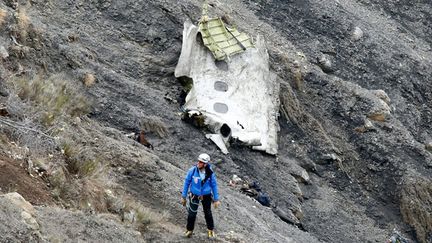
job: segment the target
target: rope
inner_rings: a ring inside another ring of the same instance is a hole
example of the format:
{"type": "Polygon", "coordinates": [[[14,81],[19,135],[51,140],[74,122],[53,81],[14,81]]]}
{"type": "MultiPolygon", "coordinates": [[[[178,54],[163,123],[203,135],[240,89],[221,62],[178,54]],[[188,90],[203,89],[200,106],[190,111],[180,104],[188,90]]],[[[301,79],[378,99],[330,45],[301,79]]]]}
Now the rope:
{"type": "Polygon", "coordinates": [[[194,213],[196,213],[198,210],[199,204],[199,200],[198,203],[194,203],[193,200],[193,199],[190,194],[188,198],[187,209],[194,213]],[[195,210],[194,211],[191,207],[191,203],[193,205],[198,205],[197,209],[195,210]]]}

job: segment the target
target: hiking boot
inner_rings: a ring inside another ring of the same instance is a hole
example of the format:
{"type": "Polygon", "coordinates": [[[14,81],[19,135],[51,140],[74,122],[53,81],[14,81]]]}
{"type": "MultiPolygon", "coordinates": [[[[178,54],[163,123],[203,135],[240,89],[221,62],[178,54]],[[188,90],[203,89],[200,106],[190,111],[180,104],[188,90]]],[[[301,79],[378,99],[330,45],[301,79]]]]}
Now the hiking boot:
{"type": "Polygon", "coordinates": [[[184,234],[185,237],[190,238],[192,237],[193,233],[193,231],[191,231],[187,230],[184,234]]]}
{"type": "Polygon", "coordinates": [[[214,238],[215,236],[214,231],[212,230],[208,230],[208,238],[214,238]]]}

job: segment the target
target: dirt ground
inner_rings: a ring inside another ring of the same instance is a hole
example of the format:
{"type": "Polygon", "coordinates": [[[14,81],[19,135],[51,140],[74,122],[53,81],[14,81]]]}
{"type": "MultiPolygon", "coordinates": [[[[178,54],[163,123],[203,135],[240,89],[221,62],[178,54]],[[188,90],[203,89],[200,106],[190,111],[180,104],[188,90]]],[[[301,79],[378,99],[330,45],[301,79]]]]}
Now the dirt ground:
{"type": "Polygon", "coordinates": [[[0,193],[18,192],[20,194],[28,201],[34,205],[54,205],[54,201],[52,198],[47,185],[39,176],[35,175],[31,177],[24,167],[20,167],[20,162],[9,159],[8,158],[0,157],[0,193]]]}

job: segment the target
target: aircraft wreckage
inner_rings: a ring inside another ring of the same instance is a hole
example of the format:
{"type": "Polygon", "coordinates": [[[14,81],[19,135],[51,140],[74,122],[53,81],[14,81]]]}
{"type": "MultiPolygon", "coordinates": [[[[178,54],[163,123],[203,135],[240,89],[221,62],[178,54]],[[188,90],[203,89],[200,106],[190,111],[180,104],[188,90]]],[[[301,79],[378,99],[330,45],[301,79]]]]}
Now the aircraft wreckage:
{"type": "Polygon", "coordinates": [[[273,155],[277,154],[278,146],[277,142],[279,105],[279,84],[275,74],[270,71],[269,64],[269,57],[264,40],[259,35],[254,43],[248,35],[226,25],[221,18],[208,18],[206,5],[202,17],[197,26],[188,21],[184,23],[182,51],[174,73],[177,78],[190,80],[192,84],[186,98],[183,108],[188,119],[196,119],[201,126],[205,126],[212,132],[205,136],[210,139],[220,148],[223,153],[227,154],[230,143],[236,142],[273,155]]]}

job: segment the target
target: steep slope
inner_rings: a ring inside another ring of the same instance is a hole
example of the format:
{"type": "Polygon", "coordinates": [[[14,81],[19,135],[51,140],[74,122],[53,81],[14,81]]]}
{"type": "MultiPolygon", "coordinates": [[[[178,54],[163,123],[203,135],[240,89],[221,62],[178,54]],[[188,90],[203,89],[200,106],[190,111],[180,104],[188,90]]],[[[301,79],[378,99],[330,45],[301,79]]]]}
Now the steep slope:
{"type": "MultiPolygon", "coordinates": [[[[275,0],[263,1],[210,1],[210,14],[223,15],[242,30],[253,36],[259,34],[266,38],[273,68],[282,83],[279,149],[279,155],[274,157],[234,145],[227,156],[220,153],[214,144],[205,139],[202,131],[182,121],[178,115],[183,88],[173,75],[181,47],[181,34],[184,20],[198,21],[202,2],[193,0],[177,2],[159,0],[147,1],[36,1],[18,3],[27,10],[31,30],[24,40],[10,41],[10,36],[18,36],[16,31],[3,24],[0,44],[10,53],[0,67],[2,83],[12,76],[44,72],[50,74],[64,73],[82,93],[93,100],[89,118],[100,125],[93,128],[99,139],[95,142],[112,168],[114,178],[129,193],[145,205],[157,211],[167,211],[167,218],[175,227],[156,228],[143,237],[149,241],[179,241],[186,214],[178,202],[183,175],[200,152],[208,152],[214,160],[222,194],[222,209],[214,211],[221,241],[327,242],[383,242],[395,227],[402,230],[405,236],[423,242],[430,242],[430,219],[421,220],[422,208],[425,215],[431,215],[432,208],[424,200],[430,192],[432,162],[430,153],[424,146],[430,142],[431,99],[432,55],[430,38],[432,5],[428,2],[388,1],[279,1],[275,0]],[[274,210],[264,207],[226,184],[234,174],[257,181],[273,200],[274,210]],[[150,150],[121,135],[146,129],[147,138],[153,145],[155,150],[150,150]],[[96,83],[90,87],[80,84],[80,78],[87,73],[94,73],[96,83]],[[311,179],[305,180],[300,175],[306,173],[311,179]],[[286,224],[274,212],[285,217],[286,224]],[[419,177],[424,183],[412,182],[419,177]],[[413,207],[408,201],[417,202],[413,207]]],[[[9,13],[6,21],[12,22],[16,1],[5,1],[0,7],[9,13]]],[[[200,217],[197,229],[206,228],[200,217]]],[[[7,103],[6,94],[1,103],[7,103]]]]}

